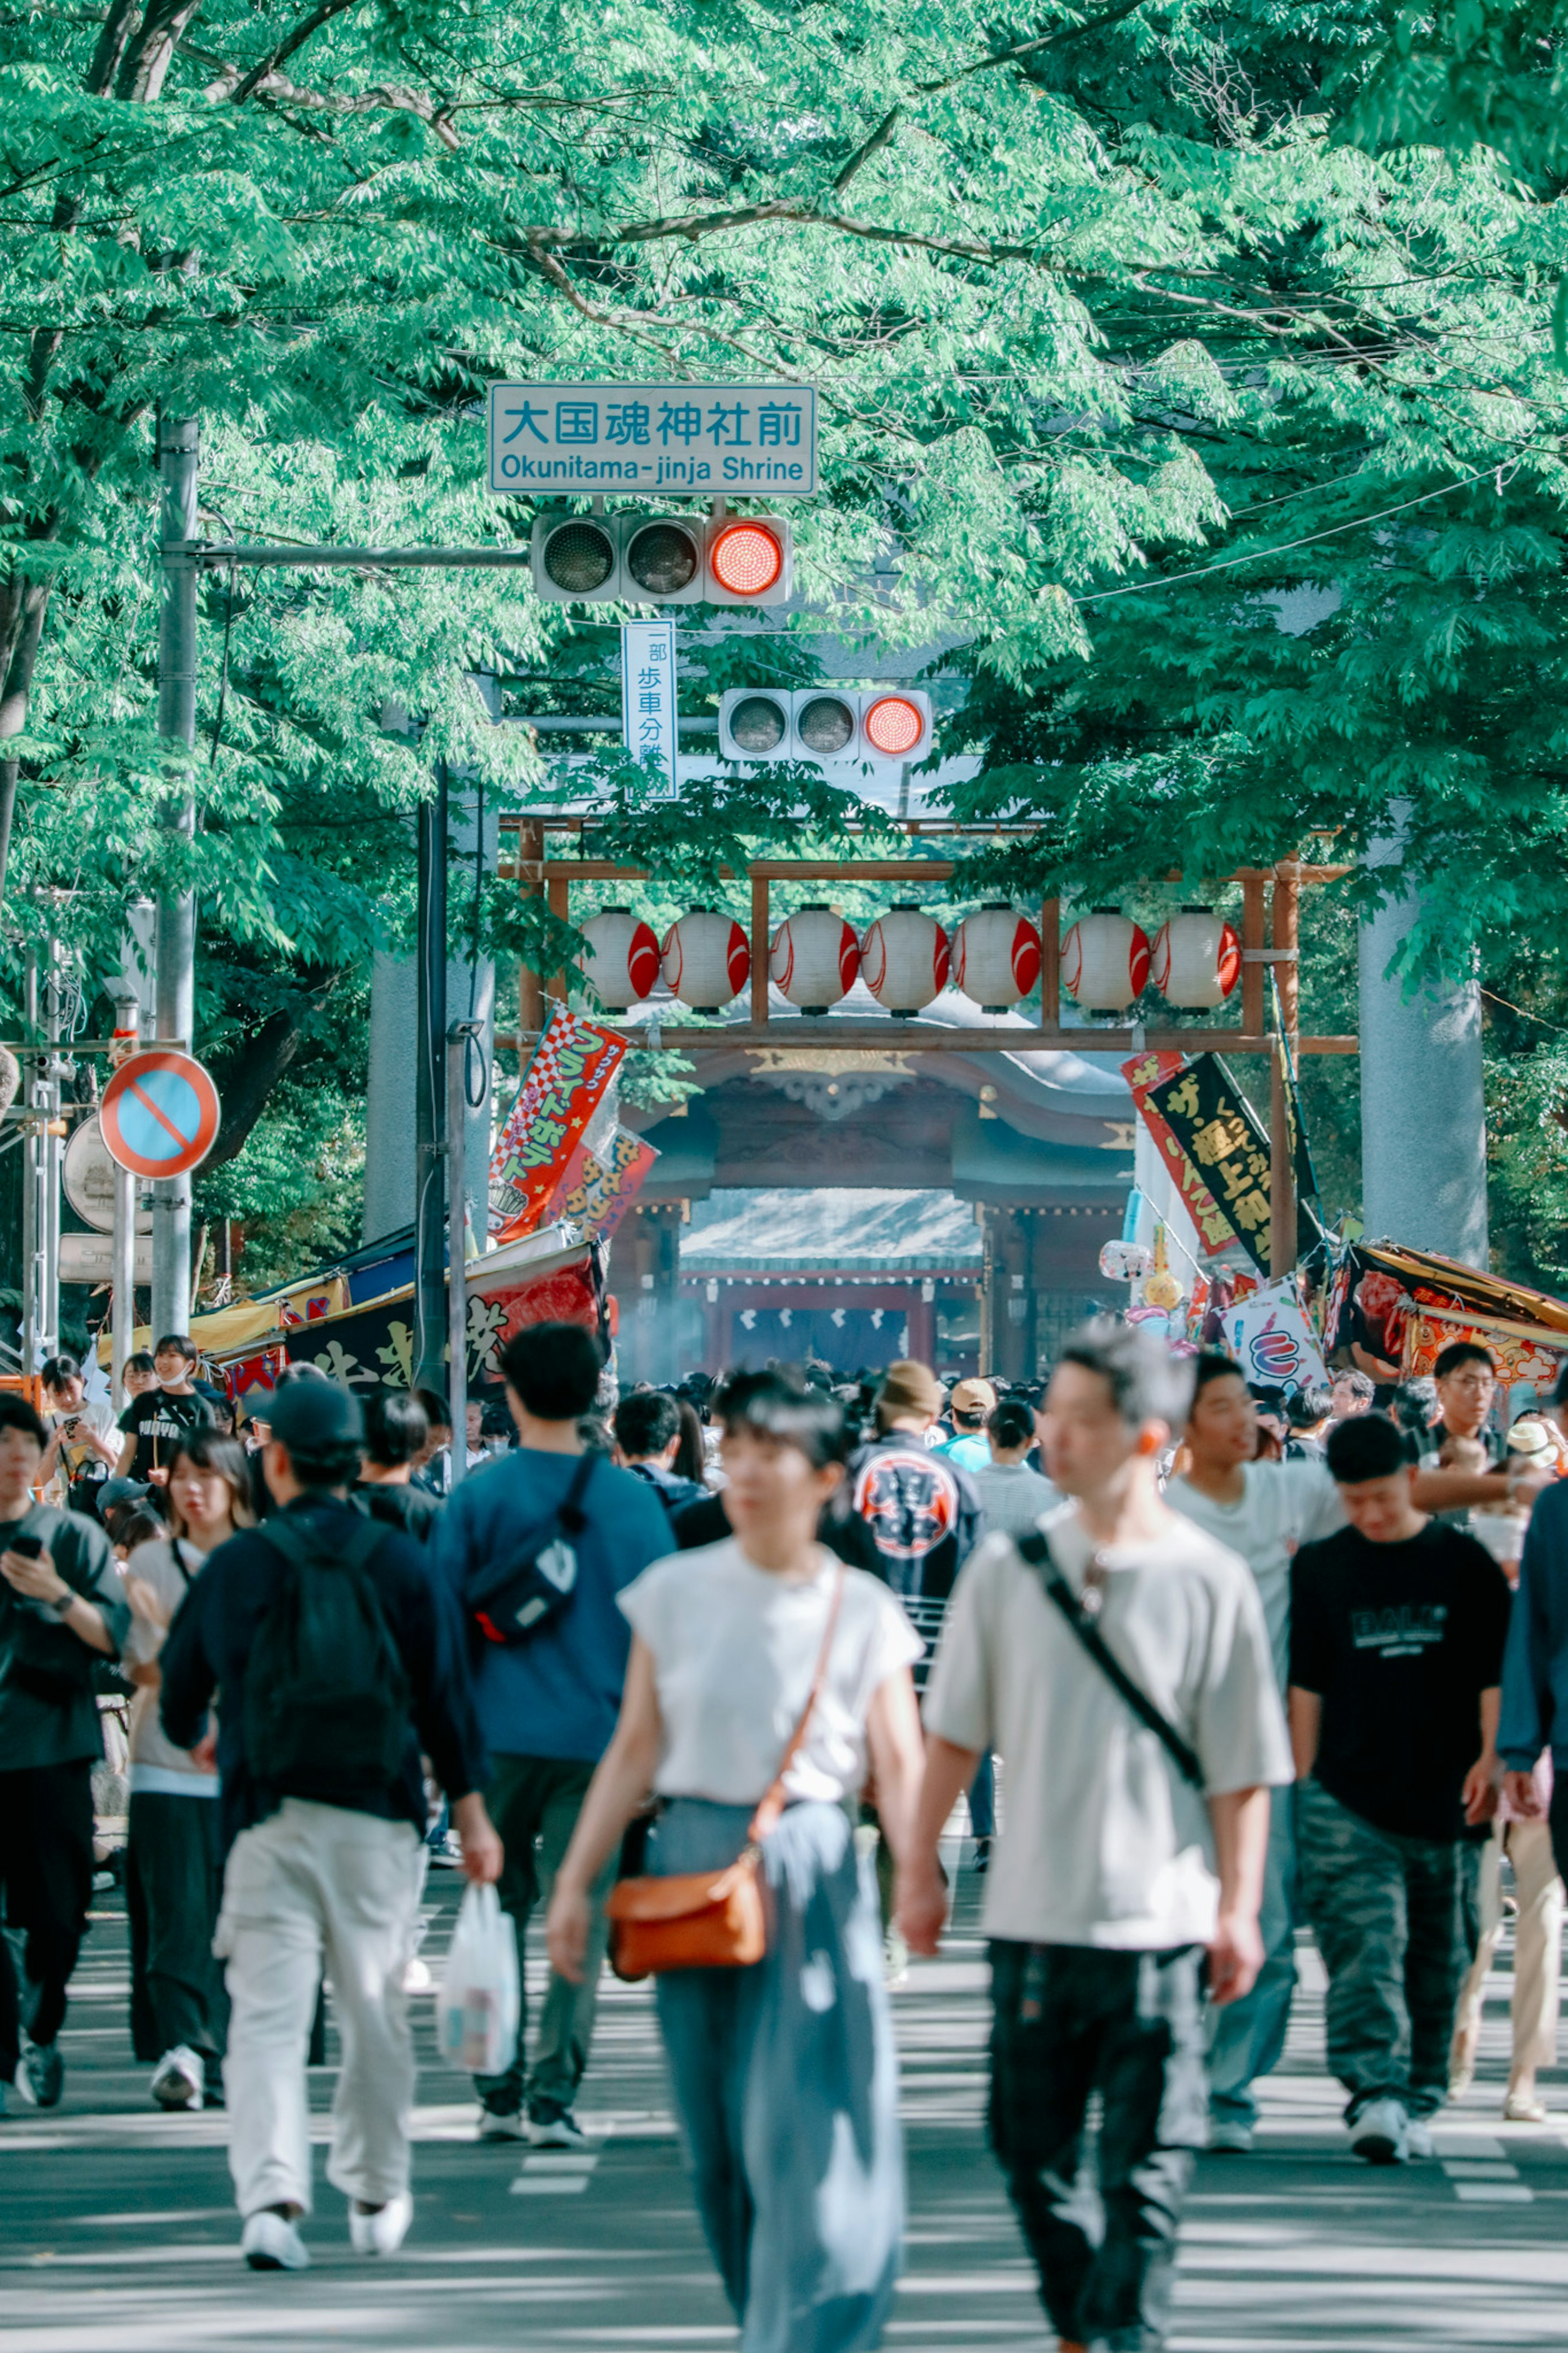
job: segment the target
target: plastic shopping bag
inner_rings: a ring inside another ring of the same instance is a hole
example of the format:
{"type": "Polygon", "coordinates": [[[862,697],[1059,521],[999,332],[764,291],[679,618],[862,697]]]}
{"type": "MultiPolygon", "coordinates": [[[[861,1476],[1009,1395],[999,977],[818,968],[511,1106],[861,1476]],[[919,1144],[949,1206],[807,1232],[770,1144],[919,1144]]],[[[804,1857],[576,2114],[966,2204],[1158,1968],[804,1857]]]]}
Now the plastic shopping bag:
{"type": "Polygon", "coordinates": [[[511,1921],[501,1910],[495,1886],[469,1883],[464,1895],[449,1950],[437,2011],[437,2036],[442,2055],[453,2065],[471,2074],[492,2076],[505,2073],[515,2054],[520,2020],[520,1992],[515,1940],[511,1921]]]}

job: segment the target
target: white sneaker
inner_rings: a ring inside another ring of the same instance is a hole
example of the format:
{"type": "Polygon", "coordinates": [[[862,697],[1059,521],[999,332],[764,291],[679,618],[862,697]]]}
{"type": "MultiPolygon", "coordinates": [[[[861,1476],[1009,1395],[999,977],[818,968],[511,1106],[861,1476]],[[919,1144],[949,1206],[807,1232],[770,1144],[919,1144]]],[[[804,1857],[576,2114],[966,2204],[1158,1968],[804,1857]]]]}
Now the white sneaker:
{"type": "Polygon", "coordinates": [[[1407,2158],[1414,2160],[1429,2159],[1435,2156],[1435,2144],[1429,2120],[1409,2117],[1406,2122],[1405,2146],[1407,2158]]]}
{"type": "Polygon", "coordinates": [[[151,2082],[152,2097],[158,2105],[171,2111],[202,2109],[205,2088],[205,2071],[200,2058],[186,2045],[170,2049],[160,2061],[151,2082]]]}
{"type": "Polygon", "coordinates": [[[534,2148],[587,2152],[593,2146],[589,2137],[578,2123],[572,2110],[552,2102],[541,2102],[528,2112],[526,2129],[528,2141],[534,2148]]]}
{"type": "Polygon", "coordinates": [[[1363,2109],[1350,2130],[1351,2151],[1372,2164],[1385,2165],[1404,2163],[1408,2154],[1409,2119],[1402,2104],[1390,2096],[1373,2100],[1363,2109]]]}
{"type": "Polygon", "coordinates": [[[369,2256],[390,2256],[398,2251],[410,2226],[413,2211],[412,2196],[405,2192],[386,2202],[376,2211],[367,2213],[357,2211],[355,2204],[351,2202],[349,2217],[350,2237],[354,2253],[369,2256]]]}
{"type": "Polygon", "coordinates": [[[1241,2119],[1210,2120],[1206,2147],[1212,2153],[1250,2154],[1254,2147],[1254,2127],[1241,2119]]]}
{"type": "Polygon", "coordinates": [[[487,2107],[481,2103],[479,2113],[477,2137],[481,2140],[525,2139],[528,2136],[526,2120],[521,2110],[496,2112],[487,2107]]]}
{"type": "Polygon", "coordinates": [[[240,2251],[252,2270],[302,2270],[310,2266],[310,2253],[294,2222],[270,2209],[263,2209],[245,2219],[240,2251]]]}

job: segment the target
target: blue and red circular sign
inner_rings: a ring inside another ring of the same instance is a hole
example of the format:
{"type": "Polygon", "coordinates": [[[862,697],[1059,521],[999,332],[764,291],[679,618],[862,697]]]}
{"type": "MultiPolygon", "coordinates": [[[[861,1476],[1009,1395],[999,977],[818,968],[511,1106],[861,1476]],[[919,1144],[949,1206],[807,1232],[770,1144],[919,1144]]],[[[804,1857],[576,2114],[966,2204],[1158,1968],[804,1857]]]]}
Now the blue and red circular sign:
{"type": "Polygon", "coordinates": [[[104,1142],[114,1161],[143,1178],[173,1177],[195,1167],[207,1156],[219,1131],[220,1107],[216,1089],[206,1069],[191,1056],[174,1050],[152,1050],[133,1056],[115,1071],[105,1089],[100,1116],[104,1142]]]}

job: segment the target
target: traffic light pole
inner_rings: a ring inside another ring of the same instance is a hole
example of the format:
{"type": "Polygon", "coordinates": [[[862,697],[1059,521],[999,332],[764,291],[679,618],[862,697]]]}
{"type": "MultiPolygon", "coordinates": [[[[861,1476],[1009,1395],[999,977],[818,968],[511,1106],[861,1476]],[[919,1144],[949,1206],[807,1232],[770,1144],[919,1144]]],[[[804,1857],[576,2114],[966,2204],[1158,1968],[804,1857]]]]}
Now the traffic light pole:
{"type": "MultiPolygon", "coordinates": [[[[160,638],[158,730],[162,740],[188,751],[195,746],[196,639],[198,427],[195,418],[161,418],[157,458],[162,487],[161,526],[162,610],[160,638]]],[[[191,1307],[191,1178],[188,1173],[153,1185],[152,1337],[188,1330],[191,1307]]],[[[195,895],[189,889],[162,893],[157,903],[155,944],[155,1042],[177,1042],[188,1052],[194,1042],[195,895]]],[[[195,797],[183,786],[168,796],[163,822],[186,843],[195,839],[195,797]]]]}
{"type": "MultiPolygon", "coordinates": [[[[445,763],[438,763],[435,797],[421,804],[417,817],[418,904],[416,1118],[416,1279],[413,1386],[442,1393],[447,1387],[444,1365],[446,1340],[442,1151],[450,1139],[445,1117],[447,915],[447,779],[445,763]]],[[[454,1420],[454,1459],[463,1438],[454,1420]]],[[[453,1250],[460,1269],[459,1240],[453,1250]]]]}

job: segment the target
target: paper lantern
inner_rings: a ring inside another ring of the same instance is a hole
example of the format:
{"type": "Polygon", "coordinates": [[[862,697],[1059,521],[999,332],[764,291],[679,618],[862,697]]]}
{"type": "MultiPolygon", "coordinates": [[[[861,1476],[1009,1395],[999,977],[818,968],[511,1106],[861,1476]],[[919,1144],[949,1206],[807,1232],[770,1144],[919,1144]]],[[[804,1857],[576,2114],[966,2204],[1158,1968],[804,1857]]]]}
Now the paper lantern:
{"type": "Polygon", "coordinates": [[[910,1015],[932,1001],[946,986],[950,965],[950,944],[943,927],[913,904],[897,904],[869,926],[860,944],[861,976],[874,998],[894,1015],[910,1015]]]}
{"type": "Polygon", "coordinates": [[[1086,1009],[1120,1010],[1130,1007],[1148,984],[1150,962],[1149,941],[1140,926],[1113,909],[1097,909],[1070,928],[1061,944],[1060,983],[1076,1003],[1086,1009]]]}
{"type": "Polygon", "coordinates": [[[651,927],[625,906],[608,907],[581,925],[588,946],[578,965],[605,1008],[621,1011],[649,996],[657,984],[660,967],[659,943],[651,927]]]}
{"type": "Polygon", "coordinates": [[[772,940],[769,966],[771,978],[787,1000],[808,1014],[822,1014],[849,992],[859,971],[860,955],[854,930],[842,917],[824,904],[804,906],[782,923],[772,940]]]}
{"type": "Polygon", "coordinates": [[[752,965],[746,934],[731,917],[714,910],[699,908],[687,913],[673,924],[662,945],[663,977],[676,997],[693,1010],[713,1012],[730,1002],[746,985],[752,965]]]}
{"type": "Polygon", "coordinates": [[[988,904],[959,924],[952,942],[952,976],[956,987],[975,1000],[990,1014],[1004,1011],[1027,995],[1040,977],[1041,944],[1038,933],[1029,920],[1005,902],[988,904]]]}
{"type": "Polygon", "coordinates": [[[1235,929],[1211,908],[1189,905],[1169,919],[1157,934],[1151,952],[1150,975],[1154,986],[1170,1004],[1185,1009],[1215,1007],[1232,995],[1239,978],[1242,965],[1241,944],[1235,929]]]}

